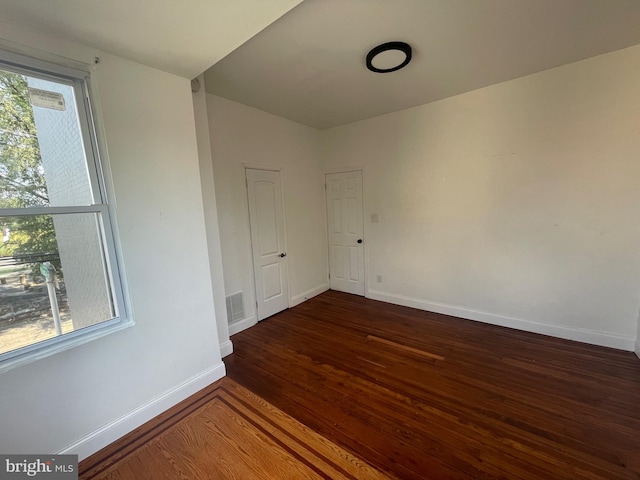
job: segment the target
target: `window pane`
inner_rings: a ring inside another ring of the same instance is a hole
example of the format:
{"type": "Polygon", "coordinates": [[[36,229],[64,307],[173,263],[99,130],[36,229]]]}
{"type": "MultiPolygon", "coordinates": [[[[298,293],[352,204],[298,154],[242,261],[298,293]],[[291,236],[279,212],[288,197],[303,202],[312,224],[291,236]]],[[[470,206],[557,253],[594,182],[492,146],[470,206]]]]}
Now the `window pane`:
{"type": "Polygon", "coordinates": [[[15,208],[46,205],[61,206],[89,205],[94,203],[73,86],[64,83],[41,79],[0,69],[0,208],[15,208]]]}
{"type": "Polygon", "coordinates": [[[103,244],[100,213],[74,213],[70,214],[38,215],[0,217],[0,231],[2,235],[0,246],[0,354],[100,323],[114,318],[116,314],[103,244]]]}

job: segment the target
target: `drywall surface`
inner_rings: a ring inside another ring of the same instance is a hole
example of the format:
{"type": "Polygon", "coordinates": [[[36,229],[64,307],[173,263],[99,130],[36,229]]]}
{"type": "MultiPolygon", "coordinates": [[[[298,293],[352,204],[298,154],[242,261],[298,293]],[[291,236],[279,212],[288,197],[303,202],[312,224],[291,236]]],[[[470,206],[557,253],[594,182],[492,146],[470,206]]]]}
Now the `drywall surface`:
{"type": "Polygon", "coordinates": [[[324,169],[350,165],[365,165],[364,205],[368,296],[420,308],[624,349],[633,350],[640,295],[640,224],[635,220],[640,202],[640,89],[640,47],[634,47],[464,94],[441,101],[327,130],[322,132],[324,169]],[[376,214],[380,223],[371,223],[371,214],[376,214]]]}
{"type": "Polygon", "coordinates": [[[213,287],[216,321],[222,357],[232,353],[232,345],[229,338],[229,332],[226,309],[223,264],[221,252],[220,238],[211,153],[206,94],[204,88],[204,79],[202,75],[197,79],[201,86],[198,91],[193,93],[193,100],[197,140],[205,222],[209,254],[209,267],[213,287]]]}
{"type": "Polygon", "coordinates": [[[636,354],[640,359],[640,316],[638,319],[638,329],[636,333],[636,341],[635,350],[636,354]]]}
{"type": "Polygon", "coordinates": [[[129,313],[135,320],[134,326],[24,366],[0,374],[0,452],[9,453],[61,452],[77,453],[83,458],[224,374],[215,322],[201,191],[192,99],[189,80],[42,34],[8,25],[0,25],[3,39],[40,50],[36,53],[52,59],[55,55],[90,64],[99,57],[92,74],[97,88],[95,109],[107,148],[103,160],[113,181],[113,196],[129,302],[129,313]]]}
{"type": "Polygon", "coordinates": [[[216,195],[226,295],[244,292],[246,319],[245,325],[250,325],[256,314],[251,245],[246,189],[243,164],[268,167],[281,167],[286,227],[287,257],[290,288],[290,304],[298,303],[304,299],[328,288],[326,222],[323,175],[319,165],[319,131],[222,98],[207,94],[207,100],[216,195]]]}

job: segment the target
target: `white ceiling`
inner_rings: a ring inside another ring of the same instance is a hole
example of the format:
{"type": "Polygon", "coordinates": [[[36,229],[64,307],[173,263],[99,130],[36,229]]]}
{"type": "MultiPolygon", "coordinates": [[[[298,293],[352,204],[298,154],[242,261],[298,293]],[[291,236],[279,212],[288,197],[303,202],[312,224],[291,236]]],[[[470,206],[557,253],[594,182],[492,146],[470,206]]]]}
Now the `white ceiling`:
{"type": "Polygon", "coordinates": [[[640,0],[306,0],[206,71],[206,91],[313,127],[326,128],[422,104],[640,43],[640,0]],[[375,74],[368,71],[364,64],[366,53],[377,44],[395,40],[408,42],[413,48],[413,62],[404,69],[393,73],[375,74]]]}
{"type": "Polygon", "coordinates": [[[197,76],[297,4],[303,0],[50,0],[0,0],[0,18],[43,31],[65,39],[71,40],[172,73],[189,78],[197,76]]]}

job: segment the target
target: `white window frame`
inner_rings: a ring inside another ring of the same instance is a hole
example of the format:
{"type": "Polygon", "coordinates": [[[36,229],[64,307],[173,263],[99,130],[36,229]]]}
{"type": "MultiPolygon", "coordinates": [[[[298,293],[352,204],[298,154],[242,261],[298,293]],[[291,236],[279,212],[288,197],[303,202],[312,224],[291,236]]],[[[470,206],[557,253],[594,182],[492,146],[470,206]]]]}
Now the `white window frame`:
{"type": "Polygon", "coordinates": [[[86,70],[78,69],[0,49],[0,69],[69,85],[74,89],[81,134],[84,147],[93,199],[95,203],[83,206],[46,206],[4,209],[0,208],[0,217],[15,216],[50,215],[93,213],[99,218],[105,255],[105,273],[110,282],[114,313],[114,317],[94,325],[61,335],[8,352],[0,354],[0,373],[11,369],[49,356],[133,325],[133,321],[127,313],[125,298],[125,284],[121,265],[112,205],[108,199],[108,192],[112,190],[107,182],[108,178],[100,153],[95,111],[92,107],[91,98],[91,79],[89,66],[86,70]]]}

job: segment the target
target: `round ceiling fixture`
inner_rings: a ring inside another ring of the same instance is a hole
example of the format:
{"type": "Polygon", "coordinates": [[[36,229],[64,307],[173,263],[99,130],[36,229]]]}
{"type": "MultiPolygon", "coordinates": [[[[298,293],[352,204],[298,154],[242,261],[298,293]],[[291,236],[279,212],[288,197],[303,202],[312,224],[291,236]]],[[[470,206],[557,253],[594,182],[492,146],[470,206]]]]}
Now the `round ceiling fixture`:
{"type": "Polygon", "coordinates": [[[372,49],[366,56],[366,66],[370,71],[378,73],[387,73],[399,70],[407,65],[411,61],[412,55],[412,51],[411,46],[404,42],[395,41],[382,44],[372,49]]]}

